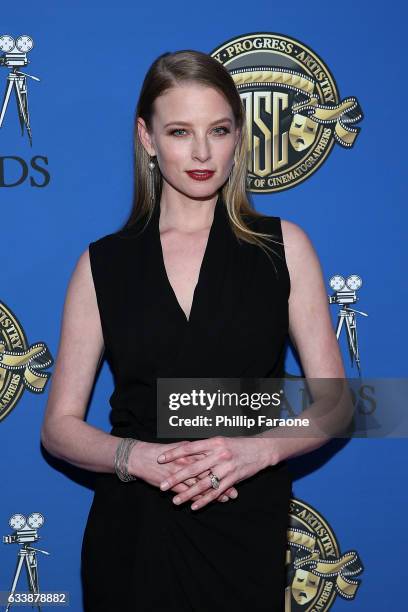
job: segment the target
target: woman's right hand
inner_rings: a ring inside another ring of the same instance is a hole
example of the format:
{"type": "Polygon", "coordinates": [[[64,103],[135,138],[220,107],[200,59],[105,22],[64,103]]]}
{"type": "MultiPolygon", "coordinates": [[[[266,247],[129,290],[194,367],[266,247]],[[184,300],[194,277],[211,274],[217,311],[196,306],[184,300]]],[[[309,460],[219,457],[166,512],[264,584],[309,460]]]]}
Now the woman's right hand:
{"type": "MultiPolygon", "coordinates": [[[[187,441],[182,441],[170,444],[152,443],[139,440],[136,444],[132,447],[128,462],[128,469],[129,473],[159,488],[160,484],[169,475],[179,470],[181,466],[186,465],[203,458],[203,454],[191,455],[181,458],[165,464],[161,464],[157,462],[157,457],[165,451],[179,446],[187,441]]],[[[210,470],[207,470],[196,477],[187,480],[174,486],[171,490],[177,493],[184,491],[197,482],[197,478],[201,479],[209,475],[210,470]]],[[[238,493],[235,487],[230,487],[221,496],[217,498],[217,501],[228,501],[229,498],[236,498],[238,493]]],[[[190,499],[195,500],[201,498],[202,494],[199,494],[190,499]]]]}

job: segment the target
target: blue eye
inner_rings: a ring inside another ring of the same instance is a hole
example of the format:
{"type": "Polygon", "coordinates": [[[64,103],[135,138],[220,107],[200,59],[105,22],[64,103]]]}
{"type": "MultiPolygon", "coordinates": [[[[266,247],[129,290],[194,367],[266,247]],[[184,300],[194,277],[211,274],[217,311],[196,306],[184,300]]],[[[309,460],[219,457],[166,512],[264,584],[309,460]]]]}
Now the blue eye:
{"type": "Polygon", "coordinates": [[[214,129],[219,130],[224,130],[224,134],[230,133],[230,130],[228,128],[221,126],[214,129]]]}
{"type": "MultiPolygon", "coordinates": [[[[214,130],[223,130],[223,132],[218,132],[219,135],[222,135],[230,133],[230,130],[227,128],[223,126],[219,126],[219,127],[214,128],[214,130]]],[[[175,129],[170,132],[170,135],[178,136],[179,134],[177,133],[181,132],[185,132],[186,130],[182,128],[177,128],[179,129],[175,129]]]]}
{"type": "Polygon", "coordinates": [[[177,129],[170,132],[171,135],[176,135],[176,132],[186,131],[182,129],[177,129]]]}

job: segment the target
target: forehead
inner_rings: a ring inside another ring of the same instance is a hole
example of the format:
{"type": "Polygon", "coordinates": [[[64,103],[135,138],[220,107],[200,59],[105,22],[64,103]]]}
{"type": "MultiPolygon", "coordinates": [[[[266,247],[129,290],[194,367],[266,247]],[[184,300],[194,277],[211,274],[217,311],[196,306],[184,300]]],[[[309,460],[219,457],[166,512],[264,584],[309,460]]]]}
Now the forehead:
{"type": "Polygon", "coordinates": [[[195,83],[178,84],[167,90],[155,99],[153,106],[153,120],[160,124],[178,120],[192,123],[202,121],[212,122],[216,117],[214,113],[220,116],[230,117],[233,121],[233,114],[231,106],[223,94],[214,88],[195,83]]]}

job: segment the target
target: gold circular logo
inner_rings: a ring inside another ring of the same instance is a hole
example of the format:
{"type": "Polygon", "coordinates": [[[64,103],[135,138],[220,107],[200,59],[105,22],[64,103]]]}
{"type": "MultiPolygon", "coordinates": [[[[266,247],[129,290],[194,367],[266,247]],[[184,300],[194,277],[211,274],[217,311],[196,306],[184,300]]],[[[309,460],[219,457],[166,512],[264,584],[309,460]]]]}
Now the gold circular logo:
{"type": "Polygon", "coordinates": [[[246,113],[249,144],[248,165],[248,190],[254,192],[273,192],[287,189],[300,183],[316,171],[327,158],[336,142],[346,148],[352,147],[360,130],[354,124],[364,117],[356,98],[350,96],[341,101],[336,83],[328,68],[319,56],[307,46],[294,38],[274,33],[251,33],[232,39],[213,50],[210,54],[227,68],[234,80],[241,97],[246,113]]]}
{"type": "Polygon", "coordinates": [[[32,345],[28,345],[24,331],[15,314],[4,303],[0,302],[0,421],[6,417],[16,406],[25,389],[35,393],[42,393],[51,374],[43,371],[53,364],[53,358],[44,342],[38,342],[32,345]]]}
{"type": "Polygon", "coordinates": [[[291,499],[290,503],[288,537],[287,562],[287,584],[285,600],[285,612],[311,612],[318,610],[323,612],[330,609],[337,595],[346,600],[354,599],[361,581],[353,578],[364,570],[357,552],[352,550],[341,555],[335,534],[325,519],[313,507],[298,499],[291,499]]]}

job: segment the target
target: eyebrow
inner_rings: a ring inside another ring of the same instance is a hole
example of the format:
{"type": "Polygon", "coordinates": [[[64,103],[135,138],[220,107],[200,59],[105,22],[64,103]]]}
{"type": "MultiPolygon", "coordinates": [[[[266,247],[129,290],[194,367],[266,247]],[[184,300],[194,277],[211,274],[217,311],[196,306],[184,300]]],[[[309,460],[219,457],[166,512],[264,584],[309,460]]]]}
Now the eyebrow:
{"type": "MultiPolygon", "coordinates": [[[[190,123],[183,121],[172,121],[164,125],[164,129],[171,125],[177,124],[178,125],[183,125],[187,126],[191,125],[190,123]]],[[[221,123],[227,121],[231,123],[232,123],[232,120],[228,117],[224,117],[212,122],[210,125],[215,125],[213,124],[221,123]]]]}

